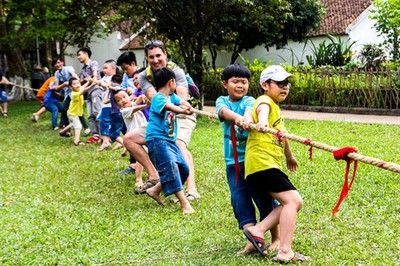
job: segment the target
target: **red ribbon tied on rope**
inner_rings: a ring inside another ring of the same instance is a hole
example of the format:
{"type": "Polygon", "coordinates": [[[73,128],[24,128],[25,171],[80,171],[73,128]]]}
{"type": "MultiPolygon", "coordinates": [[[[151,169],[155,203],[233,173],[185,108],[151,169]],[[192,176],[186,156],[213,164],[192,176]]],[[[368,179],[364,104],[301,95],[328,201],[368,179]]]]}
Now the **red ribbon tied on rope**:
{"type": "Polygon", "coordinates": [[[236,138],[235,124],[236,123],[232,122],[230,128],[231,140],[233,149],[234,161],[235,162],[234,166],[236,178],[235,176],[235,187],[238,183],[239,176],[240,170],[240,165],[238,159],[237,147],[236,138]]]}
{"type": "Polygon", "coordinates": [[[357,150],[352,147],[343,147],[345,148],[338,149],[333,151],[334,158],[337,160],[345,160],[347,163],[346,170],[344,178],[344,182],[342,190],[338,201],[336,205],[332,211],[332,218],[338,210],[340,205],[346,197],[347,196],[349,191],[353,184],[356,174],[358,163],[357,161],[354,161],[354,167],[353,172],[352,178],[349,184],[349,177],[348,179],[350,165],[353,161],[353,160],[346,156],[350,153],[357,153],[357,150]]]}
{"type": "MultiPolygon", "coordinates": [[[[312,160],[312,156],[313,152],[312,148],[313,148],[311,145],[308,151],[309,151],[309,160],[312,160]]],[[[304,142],[305,145],[309,145],[311,144],[311,140],[310,139],[306,139],[304,142]]]]}

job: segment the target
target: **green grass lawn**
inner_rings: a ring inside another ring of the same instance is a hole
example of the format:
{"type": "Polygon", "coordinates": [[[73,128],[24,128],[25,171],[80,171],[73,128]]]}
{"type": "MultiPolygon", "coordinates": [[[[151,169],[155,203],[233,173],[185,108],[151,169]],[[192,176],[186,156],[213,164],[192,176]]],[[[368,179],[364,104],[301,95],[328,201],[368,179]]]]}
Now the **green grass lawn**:
{"type": "MultiPolygon", "coordinates": [[[[0,202],[14,200],[18,203],[0,207],[0,265],[272,265],[271,256],[264,258],[256,254],[239,258],[234,254],[247,243],[237,225],[230,203],[229,190],[226,181],[223,157],[221,126],[218,121],[211,121],[206,118],[200,118],[190,146],[195,162],[197,185],[202,198],[192,204],[196,212],[192,215],[184,216],[177,204],[169,203],[164,208],[144,195],[134,195],[134,176],[121,176],[116,173],[128,166],[128,159],[121,157],[119,151],[96,152],[97,145],[74,146],[71,138],[62,138],[51,129],[49,112],[43,115],[38,123],[32,123],[29,117],[39,106],[33,102],[11,103],[8,118],[0,117],[0,202]]],[[[331,218],[331,211],[338,199],[342,186],[345,167],[345,161],[335,161],[332,154],[314,148],[313,160],[308,160],[308,147],[291,141],[291,147],[301,166],[297,172],[288,175],[303,197],[304,205],[298,216],[297,225],[293,246],[294,250],[313,257],[313,261],[306,265],[400,265],[400,195],[399,174],[360,162],[354,185],[335,217],[331,218]]],[[[361,154],[400,164],[400,126],[313,121],[286,120],[286,126],[290,133],[337,147],[354,146],[361,154]]]]}

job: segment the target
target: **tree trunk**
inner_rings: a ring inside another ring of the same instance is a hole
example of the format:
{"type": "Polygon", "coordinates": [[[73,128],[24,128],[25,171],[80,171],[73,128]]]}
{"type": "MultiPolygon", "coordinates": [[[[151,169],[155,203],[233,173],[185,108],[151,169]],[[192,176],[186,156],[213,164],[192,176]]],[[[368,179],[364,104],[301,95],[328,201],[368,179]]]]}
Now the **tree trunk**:
{"type": "Polygon", "coordinates": [[[27,73],[24,65],[24,61],[22,55],[22,50],[18,47],[11,47],[11,44],[8,43],[4,45],[4,47],[5,53],[7,57],[7,61],[9,69],[10,75],[11,76],[19,76],[25,78],[27,77],[27,73]]]}

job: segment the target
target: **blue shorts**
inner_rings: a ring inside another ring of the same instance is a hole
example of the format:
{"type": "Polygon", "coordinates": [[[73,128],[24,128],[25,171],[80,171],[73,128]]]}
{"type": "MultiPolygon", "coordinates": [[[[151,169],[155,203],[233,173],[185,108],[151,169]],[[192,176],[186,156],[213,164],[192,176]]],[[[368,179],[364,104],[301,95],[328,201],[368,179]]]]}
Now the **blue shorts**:
{"type": "Polygon", "coordinates": [[[183,185],[189,175],[189,167],[182,153],[176,143],[172,142],[162,139],[154,139],[147,142],[149,156],[151,160],[159,174],[163,192],[166,197],[177,192],[183,190],[183,185]]]}
{"type": "Polygon", "coordinates": [[[109,132],[110,134],[109,135],[113,143],[114,142],[115,142],[117,138],[121,135],[121,133],[125,135],[127,130],[121,113],[117,113],[115,114],[111,114],[111,119],[109,132]]]}
{"type": "Polygon", "coordinates": [[[100,112],[96,120],[99,121],[100,127],[100,131],[101,135],[106,136],[110,136],[111,114],[111,107],[103,107],[100,112]]]}
{"type": "Polygon", "coordinates": [[[7,94],[5,91],[6,90],[0,90],[1,102],[7,102],[8,101],[7,94]]]}
{"type": "Polygon", "coordinates": [[[227,179],[230,191],[231,197],[231,204],[233,208],[234,214],[238,222],[239,229],[242,229],[244,225],[257,222],[256,215],[256,211],[253,202],[253,200],[257,207],[259,211],[260,217],[260,221],[264,219],[277,205],[276,201],[271,197],[269,196],[263,199],[254,199],[252,197],[250,187],[248,183],[244,178],[244,164],[243,161],[240,165],[240,171],[237,184],[236,183],[236,176],[235,169],[234,165],[227,165],[226,168],[227,179]]]}

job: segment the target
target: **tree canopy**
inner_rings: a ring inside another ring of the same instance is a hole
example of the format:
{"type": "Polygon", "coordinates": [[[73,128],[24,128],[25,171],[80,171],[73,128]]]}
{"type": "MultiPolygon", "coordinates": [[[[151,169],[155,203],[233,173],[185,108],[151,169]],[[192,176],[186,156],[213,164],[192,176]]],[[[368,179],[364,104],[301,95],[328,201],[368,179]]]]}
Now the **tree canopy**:
{"type": "Polygon", "coordinates": [[[251,49],[259,45],[263,45],[267,48],[273,46],[282,47],[286,45],[289,39],[302,42],[310,31],[317,29],[321,20],[324,10],[320,1],[310,0],[205,0],[134,0],[122,2],[118,0],[102,1],[66,0],[38,0],[34,2],[19,0],[6,0],[1,2],[1,10],[3,18],[0,22],[0,43],[6,52],[12,74],[24,72],[16,65],[21,65],[22,60],[14,60],[26,43],[19,40],[28,40],[37,37],[41,40],[61,43],[61,53],[69,45],[87,45],[91,38],[99,29],[100,21],[106,22],[109,27],[124,26],[128,25],[132,33],[141,32],[147,39],[156,38],[172,41],[177,47],[184,60],[187,69],[197,82],[201,83],[202,74],[205,62],[203,53],[206,48],[210,48],[214,59],[218,50],[225,50],[232,51],[231,62],[235,61],[241,51],[251,49]]]}
{"type": "Polygon", "coordinates": [[[400,0],[374,0],[372,4],[376,7],[371,12],[371,18],[376,20],[375,29],[381,34],[385,34],[387,38],[383,44],[390,53],[393,61],[399,61],[400,57],[399,47],[400,37],[400,0]]]}
{"type": "MultiPolygon", "coordinates": [[[[100,1],[89,2],[82,0],[38,0],[34,1],[14,0],[6,0],[0,2],[0,10],[2,19],[0,21],[0,43],[2,50],[7,56],[7,60],[10,72],[13,75],[26,76],[26,70],[22,56],[22,50],[28,48],[35,47],[35,39],[39,40],[42,44],[53,44],[57,41],[60,45],[60,53],[62,54],[68,45],[75,45],[82,46],[87,45],[91,37],[100,29],[99,18],[106,6],[106,2],[100,1]]],[[[52,47],[48,47],[48,51],[50,58],[52,55],[52,47]]]]}
{"type": "Polygon", "coordinates": [[[232,50],[232,63],[236,60],[241,51],[251,49],[259,45],[263,45],[267,48],[272,46],[283,47],[289,39],[300,41],[305,39],[307,33],[318,28],[324,12],[321,2],[313,0],[256,0],[252,1],[246,0],[159,0],[153,1],[138,0],[130,2],[132,6],[128,7],[116,1],[114,7],[122,19],[132,17],[139,18],[132,28],[135,32],[147,22],[151,31],[152,36],[162,36],[176,43],[185,61],[185,65],[197,82],[201,83],[204,64],[204,57],[203,52],[205,48],[210,48],[214,58],[218,49],[232,50]]]}

